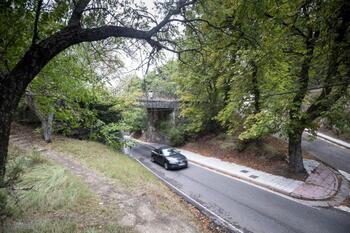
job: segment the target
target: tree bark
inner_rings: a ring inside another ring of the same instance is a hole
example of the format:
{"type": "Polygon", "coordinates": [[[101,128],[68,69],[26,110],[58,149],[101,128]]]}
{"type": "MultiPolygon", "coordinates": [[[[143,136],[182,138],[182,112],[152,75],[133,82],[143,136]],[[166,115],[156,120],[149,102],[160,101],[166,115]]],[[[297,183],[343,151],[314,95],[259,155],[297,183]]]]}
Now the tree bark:
{"type": "Polygon", "coordinates": [[[260,91],[258,83],[258,76],[257,78],[258,72],[258,67],[255,61],[251,61],[251,65],[253,70],[252,71],[252,86],[254,98],[254,114],[256,114],[260,112],[260,91]]]}
{"type": "Polygon", "coordinates": [[[304,98],[307,94],[309,82],[309,72],[314,54],[315,44],[319,36],[319,31],[314,32],[312,29],[309,29],[307,35],[305,39],[306,51],[307,51],[304,57],[301,65],[301,69],[300,73],[299,78],[296,83],[298,87],[298,90],[295,95],[292,101],[292,105],[289,110],[289,127],[290,127],[288,136],[289,138],[289,148],[288,153],[289,165],[290,169],[296,173],[301,173],[305,172],[302,155],[301,143],[302,137],[302,133],[305,127],[305,123],[302,114],[302,106],[304,98]]]}
{"type": "Polygon", "coordinates": [[[53,113],[49,113],[49,114],[44,122],[44,124],[42,124],[43,135],[44,139],[47,143],[49,143],[53,140],[51,139],[52,131],[53,121],[54,115],[53,113]]]}
{"type": "Polygon", "coordinates": [[[15,93],[16,88],[20,87],[20,84],[16,85],[13,81],[9,81],[1,83],[0,88],[0,187],[4,187],[4,183],[6,168],[6,163],[7,159],[8,147],[10,132],[10,127],[13,115],[19,100],[15,93]]]}
{"type": "Polygon", "coordinates": [[[31,110],[32,110],[39,119],[41,123],[42,131],[43,135],[43,139],[48,143],[52,142],[51,141],[51,137],[53,120],[54,115],[52,112],[47,115],[47,116],[40,110],[35,101],[34,96],[35,94],[30,91],[28,87],[25,97],[26,102],[31,110]]]}
{"type": "Polygon", "coordinates": [[[302,141],[302,132],[304,131],[298,132],[293,132],[289,134],[288,150],[289,158],[288,156],[289,162],[289,167],[292,172],[297,173],[305,173],[305,171],[303,163],[302,149],[301,145],[302,141]]]}
{"type": "Polygon", "coordinates": [[[11,117],[10,114],[4,114],[4,110],[8,109],[7,108],[3,103],[0,107],[0,112],[3,114],[0,114],[0,164],[0,188],[4,186],[4,178],[6,169],[5,164],[6,164],[8,148],[8,144],[10,132],[11,117]]]}

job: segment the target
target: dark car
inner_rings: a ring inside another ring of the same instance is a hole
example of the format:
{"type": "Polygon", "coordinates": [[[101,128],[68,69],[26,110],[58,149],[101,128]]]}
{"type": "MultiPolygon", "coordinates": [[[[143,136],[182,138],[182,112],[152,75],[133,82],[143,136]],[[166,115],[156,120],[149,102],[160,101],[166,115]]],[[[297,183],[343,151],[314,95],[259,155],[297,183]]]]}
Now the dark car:
{"type": "Polygon", "coordinates": [[[151,161],[159,164],[163,166],[164,166],[165,169],[186,168],[188,167],[188,163],[187,158],[174,148],[167,146],[160,146],[162,147],[155,148],[151,153],[151,161]]]}

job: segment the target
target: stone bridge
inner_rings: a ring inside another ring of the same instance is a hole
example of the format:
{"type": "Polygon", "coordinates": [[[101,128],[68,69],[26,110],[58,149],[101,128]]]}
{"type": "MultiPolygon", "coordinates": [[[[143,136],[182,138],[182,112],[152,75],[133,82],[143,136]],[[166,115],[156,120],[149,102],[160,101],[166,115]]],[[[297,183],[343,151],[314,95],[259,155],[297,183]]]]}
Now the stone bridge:
{"type": "Polygon", "coordinates": [[[145,134],[146,139],[151,142],[168,143],[166,138],[159,132],[157,131],[156,127],[156,123],[160,121],[167,121],[174,126],[176,125],[176,118],[179,112],[179,100],[175,99],[155,98],[140,98],[138,101],[138,105],[145,108],[147,111],[148,120],[147,118],[147,128],[145,134]]]}

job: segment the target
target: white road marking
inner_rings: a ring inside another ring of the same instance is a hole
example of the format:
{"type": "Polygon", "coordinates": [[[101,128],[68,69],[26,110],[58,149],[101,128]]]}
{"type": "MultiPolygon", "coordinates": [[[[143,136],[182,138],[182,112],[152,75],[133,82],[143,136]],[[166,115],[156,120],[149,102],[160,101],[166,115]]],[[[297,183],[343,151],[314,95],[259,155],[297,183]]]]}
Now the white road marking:
{"type": "MultiPolygon", "coordinates": [[[[336,143],[332,142],[332,141],[319,136],[315,136],[317,137],[315,138],[326,142],[333,145],[343,149],[349,150],[350,149],[346,147],[336,143]]],[[[305,135],[306,134],[310,136],[312,136],[309,132],[305,131],[305,135]]],[[[310,142],[310,139],[309,141],[307,137],[306,139],[310,142]]],[[[312,143],[312,140],[311,141],[312,143]]]]}
{"type": "Polygon", "coordinates": [[[335,208],[346,212],[350,213],[350,208],[346,206],[340,205],[342,206],[336,206],[335,208]]]}
{"type": "Polygon", "coordinates": [[[350,180],[350,174],[342,170],[338,170],[349,182],[350,180]]]}
{"type": "Polygon", "coordinates": [[[295,202],[301,204],[318,209],[317,206],[313,206],[309,201],[297,199],[289,196],[272,190],[245,180],[244,179],[240,179],[237,177],[231,176],[209,168],[196,163],[190,162],[191,165],[194,165],[210,171],[219,175],[221,175],[234,180],[237,181],[253,186],[260,189],[274,194],[287,199],[295,202]]]}

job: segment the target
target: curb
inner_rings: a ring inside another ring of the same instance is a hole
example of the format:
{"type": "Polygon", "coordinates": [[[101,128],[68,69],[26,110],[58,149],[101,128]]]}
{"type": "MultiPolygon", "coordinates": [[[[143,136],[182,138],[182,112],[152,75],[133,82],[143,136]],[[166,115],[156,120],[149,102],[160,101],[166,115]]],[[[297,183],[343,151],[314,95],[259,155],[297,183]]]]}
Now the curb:
{"type": "MultiPolygon", "coordinates": [[[[191,162],[198,165],[215,171],[235,178],[238,179],[243,180],[245,181],[270,190],[290,197],[302,200],[311,201],[326,201],[330,199],[336,195],[339,190],[339,181],[337,175],[332,171],[334,170],[329,168],[334,175],[336,180],[335,192],[332,195],[325,198],[319,199],[313,199],[302,197],[298,195],[293,195],[292,192],[287,192],[285,191],[266,184],[261,183],[248,178],[236,175],[215,167],[204,164],[190,159],[187,160],[191,162]]],[[[150,145],[146,142],[143,142],[137,139],[134,139],[130,138],[130,139],[147,147],[151,149],[154,149],[155,147],[150,145]]]]}
{"type": "Polygon", "coordinates": [[[300,195],[296,195],[292,193],[290,193],[290,195],[291,197],[303,200],[312,201],[327,201],[331,199],[337,195],[340,189],[340,179],[341,179],[338,175],[338,174],[337,170],[332,167],[329,166],[324,163],[321,164],[326,167],[332,172],[333,176],[334,174],[335,183],[333,192],[327,197],[319,199],[313,199],[304,197],[300,197],[300,195]]]}
{"type": "Polygon", "coordinates": [[[327,136],[322,135],[318,133],[317,132],[317,137],[318,137],[333,143],[337,145],[341,146],[347,149],[350,149],[350,145],[346,144],[348,143],[343,143],[342,141],[337,139],[335,140],[332,139],[334,138],[327,136]]]}
{"type": "Polygon", "coordinates": [[[243,180],[261,187],[263,187],[271,190],[285,195],[291,196],[289,192],[284,192],[286,191],[281,190],[269,185],[263,184],[247,178],[236,175],[233,174],[220,169],[203,164],[196,161],[195,161],[188,159],[191,162],[200,166],[213,170],[226,175],[242,180],[243,180]]]}
{"type": "MultiPolygon", "coordinates": [[[[343,141],[339,139],[336,139],[327,135],[317,132],[316,133],[317,138],[319,138],[332,143],[342,147],[346,149],[350,149],[350,144],[343,141]]],[[[305,131],[308,135],[312,135],[313,134],[309,133],[309,130],[305,130],[305,131]]]]}
{"type": "Polygon", "coordinates": [[[334,175],[335,179],[335,190],[333,194],[327,197],[318,199],[314,199],[298,196],[300,195],[293,195],[293,192],[286,192],[283,190],[281,190],[269,185],[260,183],[253,180],[230,173],[223,170],[200,163],[199,162],[188,159],[189,161],[198,165],[218,172],[227,175],[238,179],[243,180],[261,187],[266,188],[284,195],[290,196],[290,197],[302,200],[311,201],[326,201],[330,199],[336,195],[339,190],[340,186],[339,185],[339,179],[335,173],[331,170],[334,175]]]}

